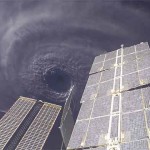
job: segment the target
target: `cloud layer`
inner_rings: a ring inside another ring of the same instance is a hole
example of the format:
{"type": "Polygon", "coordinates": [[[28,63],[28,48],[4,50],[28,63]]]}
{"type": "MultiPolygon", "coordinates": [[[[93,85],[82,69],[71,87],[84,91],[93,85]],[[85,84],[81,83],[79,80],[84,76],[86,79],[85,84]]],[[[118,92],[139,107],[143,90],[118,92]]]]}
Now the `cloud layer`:
{"type": "Polygon", "coordinates": [[[139,43],[143,41],[149,41],[149,34],[150,30],[149,26],[150,22],[149,2],[140,2],[130,1],[130,2],[123,0],[117,1],[87,0],[78,0],[74,1],[66,0],[54,0],[48,1],[34,1],[20,2],[16,1],[0,2],[0,108],[2,111],[6,111],[20,95],[31,97],[57,103],[65,101],[69,91],[63,92],[58,92],[49,87],[47,83],[44,82],[44,74],[51,70],[58,69],[69,75],[74,86],[74,96],[73,98],[78,104],[88,76],[88,72],[95,56],[104,52],[114,50],[119,48],[121,44],[128,46],[139,43]]]}

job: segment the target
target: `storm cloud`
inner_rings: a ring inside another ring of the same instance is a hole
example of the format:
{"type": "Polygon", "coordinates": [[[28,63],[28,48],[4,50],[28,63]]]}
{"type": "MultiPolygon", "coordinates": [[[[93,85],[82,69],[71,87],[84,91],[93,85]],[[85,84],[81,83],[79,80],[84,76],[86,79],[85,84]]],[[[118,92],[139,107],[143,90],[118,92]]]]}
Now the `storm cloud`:
{"type": "Polygon", "coordinates": [[[88,0],[49,0],[40,1],[36,0],[32,1],[0,1],[0,111],[6,111],[10,107],[19,96],[23,96],[32,97],[37,99],[41,99],[59,104],[64,103],[69,93],[69,90],[73,87],[74,96],[73,100],[79,102],[87,80],[89,70],[95,56],[103,53],[117,49],[123,44],[126,46],[130,46],[145,41],[149,41],[150,27],[150,3],[147,1],[141,2],[121,0],[116,1],[88,0]]]}

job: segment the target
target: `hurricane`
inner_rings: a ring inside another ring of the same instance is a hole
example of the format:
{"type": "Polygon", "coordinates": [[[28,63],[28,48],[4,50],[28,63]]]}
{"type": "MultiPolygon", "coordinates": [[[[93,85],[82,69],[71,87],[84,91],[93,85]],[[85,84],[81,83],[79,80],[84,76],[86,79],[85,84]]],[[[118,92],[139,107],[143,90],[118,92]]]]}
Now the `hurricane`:
{"type": "Polygon", "coordinates": [[[149,34],[150,14],[149,9],[150,3],[145,1],[145,2],[120,0],[116,1],[86,0],[43,0],[45,1],[33,0],[27,1],[19,0],[14,1],[8,0],[6,1],[0,1],[0,112],[5,112],[9,109],[19,96],[23,96],[63,105],[70,94],[71,91],[73,95],[72,99],[75,103],[73,104],[79,103],[89,75],[89,72],[95,56],[120,48],[120,44],[124,44],[126,47],[143,42],[149,41],[149,34]]]}

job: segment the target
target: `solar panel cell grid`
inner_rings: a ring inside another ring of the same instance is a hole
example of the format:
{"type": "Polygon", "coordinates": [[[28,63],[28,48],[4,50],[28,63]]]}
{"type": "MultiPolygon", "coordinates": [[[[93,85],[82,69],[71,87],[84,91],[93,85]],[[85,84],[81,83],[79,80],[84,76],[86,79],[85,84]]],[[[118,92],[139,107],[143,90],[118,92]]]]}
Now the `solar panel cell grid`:
{"type": "Polygon", "coordinates": [[[81,107],[82,107],[80,110],[78,117],[78,120],[86,119],[89,118],[90,115],[93,107],[94,100],[87,100],[87,101],[83,103],[81,107]]]}
{"type": "Polygon", "coordinates": [[[122,82],[123,88],[123,90],[127,90],[138,87],[139,85],[140,87],[139,77],[137,72],[135,73],[129,74],[122,77],[122,80],[123,84],[122,82]]]}
{"type": "Polygon", "coordinates": [[[106,60],[111,59],[116,57],[116,51],[111,51],[113,52],[108,52],[106,55],[106,60]]]}
{"type": "Polygon", "coordinates": [[[98,95],[97,94],[98,85],[93,85],[95,86],[86,87],[82,96],[81,102],[83,102],[87,100],[88,99],[92,99],[96,96],[94,95],[98,95]]]}
{"type": "Polygon", "coordinates": [[[144,100],[143,104],[144,103],[145,108],[149,108],[150,106],[150,100],[149,96],[150,92],[150,87],[146,87],[148,88],[145,88],[141,90],[142,92],[143,102],[144,100]]]}
{"type": "Polygon", "coordinates": [[[96,56],[94,62],[93,61],[94,64],[97,63],[104,61],[105,57],[105,54],[101,54],[103,55],[96,56]]]}
{"type": "Polygon", "coordinates": [[[102,71],[103,69],[103,62],[99,62],[101,63],[93,64],[90,71],[90,74],[102,71]]]}
{"type": "Polygon", "coordinates": [[[103,66],[104,70],[107,70],[105,69],[109,70],[114,68],[114,63],[115,65],[116,58],[115,58],[108,60],[104,62],[104,68],[103,66]]]}
{"type": "Polygon", "coordinates": [[[23,137],[17,147],[16,150],[26,149],[31,150],[37,150],[42,149],[44,142],[47,138],[48,134],[49,136],[50,130],[51,130],[59,112],[61,107],[51,104],[45,103],[40,110],[36,117],[33,121],[32,123],[23,137]]]}
{"type": "Polygon", "coordinates": [[[19,126],[26,116],[31,109],[32,107],[35,103],[34,101],[29,101],[25,100],[22,98],[20,98],[19,101],[18,101],[13,105],[13,109],[11,108],[10,112],[12,113],[5,114],[4,119],[0,120],[1,125],[0,128],[0,148],[3,149],[4,147],[10,139],[11,137],[19,126]]]}
{"type": "Polygon", "coordinates": [[[114,78],[114,75],[115,69],[110,69],[112,70],[106,70],[102,72],[101,82],[107,81],[114,78]]]}
{"type": "MultiPolygon", "coordinates": [[[[125,55],[123,57],[123,61],[126,63],[131,63],[136,60],[136,53],[131,53],[133,54],[125,55]]],[[[125,52],[125,51],[124,50],[124,52],[125,52]]]]}
{"type": "Polygon", "coordinates": [[[147,121],[146,119],[148,127],[150,130],[150,110],[146,110],[146,117],[147,121]]]}
{"type": "Polygon", "coordinates": [[[89,128],[87,134],[85,145],[85,147],[98,145],[102,145],[106,144],[107,140],[106,142],[106,138],[108,129],[109,121],[109,117],[101,117],[103,118],[92,119],[90,122],[89,128]]]}
{"type": "Polygon", "coordinates": [[[131,112],[137,110],[141,110],[143,108],[142,103],[142,99],[141,90],[139,89],[140,90],[129,91],[122,93],[122,110],[124,113],[127,112],[131,112]]]}
{"type": "Polygon", "coordinates": [[[85,140],[85,136],[87,131],[89,120],[84,120],[86,121],[80,121],[76,122],[76,124],[73,131],[70,141],[68,147],[68,149],[73,149],[82,147],[82,142],[83,144],[85,140]]]}
{"type": "MultiPolygon", "coordinates": [[[[87,119],[89,115],[89,120],[84,120],[80,121],[76,123],[78,128],[79,122],[83,122],[86,129],[81,130],[82,137],[81,140],[84,136],[84,141],[76,144],[74,143],[72,138],[69,145],[71,149],[73,143],[74,148],[84,147],[93,150],[104,150],[117,147],[115,150],[149,150],[147,137],[149,136],[150,120],[150,98],[149,100],[150,88],[148,86],[150,83],[150,63],[149,59],[150,51],[147,43],[143,43],[135,46],[124,48],[119,49],[115,51],[96,57],[94,64],[96,67],[95,62],[99,62],[103,63],[103,70],[99,80],[92,73],[89,77],[94,79],[94,86],[90,86],[87,83],[81,102],[86,102],[81,105],[81,111],[86,114],[86,119],[87,119]],[[92,105],[88,101],[92,99],[92,105]],[[95,146],[93,148],[90,146],[95,146]]],[[[75,124],[75,128],[72,137],[74,137],[74,132],[79,133],[75,124]]],[[[77,120],[81,119],[80,114],[77,120]]]]}
{"type": "Polygon", "coordinates": [[[141,51],[149,49],[149,47],[148,42],[144,42],[146,43],[141,43],[136,45],[136,49],[137,51],[141,51]]]}
{"type": "Polygon", "coordinates": [[[132,61],[131,63],[124,63],[123,68],[123,75],[124,75],[138,71],[137,70],[137,65],[136,61],[132,61]]]}
{"type": "Polygon", "coordinates": [[[112,94],[112,90],[111,92],[113,86],[113,82],[115,81],[112,80],[110,80],[99,84],[98,97],[107,96],[111,95],[112,94]]]}
{"type": "Polygon", "coordinates": [[[122,131],[124,135],[123,142],[127,142],[132,141],[143,139],[147,137],[146,125],[145,124],[144,115],[143,111],[139,111],[139,112],[130,113],[128,114],[124,114],[122,117],[122,131]]]}
{"type": "Polygon", "coordinates": [[[128,143],[125,143],[121,144],[121,150],[149,150],[148,144],[148,140],[144,139],[146,140],[137,141],[128,143]]]}
{"type": "Polygon", "coordinates": [[[111,104],[111,96],[106,96],[108,97],[98,97],[95,102],[94,105],[92,114],[92,118],[97,117],[108,115],[110,114],[111,104]]]}
{"type": "Polygon", "coordinates": [[[94,75],[90,76],[87,82],[87,86],[90,86],[98,83],[100,79],[101,75],[101,73],[95,73],[97,74],[92,74],[94,75]]]}
{"type": "Polygon", "coordinates": [[[150,68],[146,69],[141,71],[139,71],[139,75],[140,81],[142,85],[145,85],[150,83],[150,68]]]}
{"type": "Polygon", "coordinates": [[[130,54],[135,52],[134,46],[130,46],[132,47],[128,47],[124,48],[124,55],[130,54]]]}
{"type": "Polygon", "coordinates": [[[149,62],[150,58],[150,50],[148,50],[141,52],[137,53],[137,58],[139,70],[146,69],[144,68],[149,68],[150,66],[150,60],[149,62]]]}

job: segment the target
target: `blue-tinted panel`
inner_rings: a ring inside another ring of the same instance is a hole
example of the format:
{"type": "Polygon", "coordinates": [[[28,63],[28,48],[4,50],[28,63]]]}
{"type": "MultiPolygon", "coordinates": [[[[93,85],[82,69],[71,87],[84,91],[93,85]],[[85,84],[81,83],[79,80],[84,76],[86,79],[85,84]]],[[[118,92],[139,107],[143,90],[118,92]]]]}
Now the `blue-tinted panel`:
{"type": "Polygon", "coordinates": [[[108,131],[109,121],[109,117],[104,117],[100,118],[92,119],[90,122],[90,124],[86,140],[86,144],[85,145],[86,147],[91,146],[103,145],[106,144],[106,140],[105,137],[108,131]]]}
{"type": "Polygon", "coordinates": [[[125,55],[130,54],[135,52],[135,50],[134,46],[130,46],[132,47],[128,47],[124,48],[123,54],[125,55]]]}
{"type": "Polygon", "coordinates": [[[122,77],[123,78],[122,80],[123,88],[124,86],[123,90],[128,90],[139,86],[140,85],[139,80],[138,73],[137,72],[135,73],[129,74],[122,77]]]}
{"type": "Polygon", "coordinates": [[[107,96],[112,94],[112,90],[114,81],[112,80],[105,82],[99,84],[98,97],[107,96]]]}
{"type": "Polygon", "coordinates": [[[108,97],[98,97],[95,102],[93,110],[92,117],[97,117],[101,116],[108,115],[110,114],[111,106],[111,101],[112,97],[110,96],[106,96],[108,97]]]}
{"type": "Polygon", "coordinates": [[[98,72],[103,70],[103,62],[99,62],[101,63],[93,64],[90,71],[90,74],[98,72]]]}
{"type": "Polygon", "coordinates": [[[81,107],[80,110],[78,117],[78,121],[79,120],[90,118],[91,113],[93,106],[94,100],[89,100],[91,99],[88,100],[81,104],[83,105],[81,107]]]}
{"type": "Polygon", "coordinates": [[[136,51],[142,51],[150,48],[149,47],[149,46],[147,42],[143,43],[141,43],[137,45],[136,46],[136,51]]]}
{"type": "Polygon", "coordinates": [[[105,61],[104,65],[103,69],[104,67],[104,70],[109,70],[114,68],[114,64],[116,63],[116,58],[113,59],[105,61]]]}
{"type": "Polygon", "coordinates": [[[116,52],[118,51],[111,51],[113,52],[108,52],[106,55],[106,60],[111,59],[116,57],[116,52]]]}
{"type": "Polygon", "coordinates": [[[144,84],[149,84],[150,82],[150,68],[148,69],[144,69],[146,70],[139,71],[139,75],[141,83],[141,84],[146,85],[144,84]]]}
{"type": "Polygon", "coordinates": [[[150,66],[150,50],[146,50],[148,51],[145,51],[137,53],[137,56],[138,60],[137,58],[138,65],[138,69],[141,70],[147,68],[149,68],[150,66]]]}
{"type": "Polygon", "coordinates": [[[115,69],[110,69],[112,70],[106,70],[102,72],[101,82],[103,82],[114,78],[114,75],[115,69]]]}
{"type": "Polygon", "coordinates": [[[150,106],[150,87],[146,87],[148,88],[143,88],[142,91],[143,95],[144,103],[145,108],[149,108],[150,106]]]}
{"type": "Polygon", "coordinates": [[[95,86],[86,87],[83,94],[81,101],[81,102],[86,101],[86,100],[95,98],[95,97],[97,93],[98,85],[93,85],[95,86]]]}
{"type": "Polygon", "coordinates": [[[100,81],[101,73],[95,73],[97,74],[90,75],[87,83],[87,86],[90,86],[96,84],[100,81]]]}
{"type": "Polygon", "coordinates": [[[97,63],[104,61],[105,57],[105,54],[101,54],[103,55],[96,56],[94,62],[94,64],[97,63]]]}
{"type": "Polygon", "coordinates": [[[136,61],[134,61],[130,62],[132,63],[126,62],[125,63],[123,66],[123,75],[135,72],[137,71],[137,65],[136,61]]]}
{"type": "Polygon", "coordinates": [[[131,112],[133,111],[142,109],[143,105],[142,107],[142,98],[141,91],[140,89],[138,90],[129,91],[122,93],[122,108],[123,112],[131,112]]]}
{"type": "Polygon", "coordinates": [[[76,122],[75,127],[74,127],[72,135],[68,145],[68,148],[66,149],[75,149],[81,147],[82,144],[84,140],[86,132],[87,132],[87,129],[89,121],[87,120],[85,121],[80,121],[76,122]]]}
{"type": "Polygon", "coordinates": [[[146,115],[147,121],[146,119],[147,123],[149,129],[150,127],[150,110],[146,110],[146,115]]]}
{"type": "Polygon", "coordinates": [[[146,139],[138,141],[127,143],[125,143],[121,144],[121,150],[149,150],[148,144],[148,140],[146,139]]]}
{"type": "Polygon", "coordinates": [[[131,62],[136,61],[136,56],[134,52],[133,54],[127,55],[123,57],[123,61],[126,63],[133,63],[131,62]]]}
{"type": "Polygon", "coordinates": [[[125,113],[122,117],[122,131],[124,135],[123,134],[122,140],[125,142],[133,141],[135,140],[139,140],[147,137],[146,124],[145,126],[144,113],[141,111],[132,113],[126,114],[125,113]]]}

